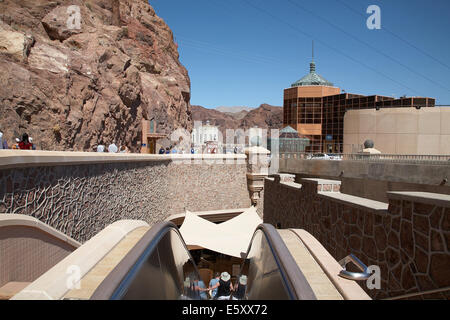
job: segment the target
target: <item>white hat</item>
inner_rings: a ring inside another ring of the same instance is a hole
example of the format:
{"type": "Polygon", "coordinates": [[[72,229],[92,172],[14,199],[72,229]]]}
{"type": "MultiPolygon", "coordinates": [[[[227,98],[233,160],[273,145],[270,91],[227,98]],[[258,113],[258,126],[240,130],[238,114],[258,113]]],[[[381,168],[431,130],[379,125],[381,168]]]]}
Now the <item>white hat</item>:
{"type": "Polygon", "coordinates": [[[227,281],[230,279],[230,274],[227,272],[222,272],[221,277],[222,280],[226,282],[227,281]]]}
{"type": "Polygon", "coordinates": [[[114,144],[109,145],[108,150],[110,153],[117,153],[118,149],[118,147],[113,143],[114,144]]]}
{"type": "Polygon", "coordinates": [[[239,280],[240,284],[245,285],[247,284],[247,277],[246,275],[242,275],[239,280]]]}

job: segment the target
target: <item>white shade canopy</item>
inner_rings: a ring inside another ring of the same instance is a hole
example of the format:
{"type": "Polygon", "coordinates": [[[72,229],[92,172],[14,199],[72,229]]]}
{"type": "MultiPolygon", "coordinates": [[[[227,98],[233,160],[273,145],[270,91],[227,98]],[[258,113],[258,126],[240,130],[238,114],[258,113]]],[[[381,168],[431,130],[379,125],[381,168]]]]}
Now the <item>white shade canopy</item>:
{"type": "Polygon", "coordinates": [[[184,222],[180,228],[180,232],[185,242],[188,247],[199,247],[214,251],[231,256],[242,258],[246,253],[254,232],[258,225],[263,222],[257,213],[256,208],[251,207],[238,216],[220,224],[216,224],[200,217],[186,210],[184,222]]]}

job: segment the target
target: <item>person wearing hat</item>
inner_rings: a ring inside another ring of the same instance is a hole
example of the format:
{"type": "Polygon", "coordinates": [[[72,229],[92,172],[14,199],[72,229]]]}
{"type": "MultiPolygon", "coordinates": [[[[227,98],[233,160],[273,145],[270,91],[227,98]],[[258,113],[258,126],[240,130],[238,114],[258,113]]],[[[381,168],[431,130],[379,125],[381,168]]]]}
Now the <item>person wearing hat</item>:
{"type": "Polygon", "coordinates": [[[108,152],[111,153],[116,153],[118,152],[118,148],[115,143],[113,143],[109,145],[108,148],[108,152]]]}
{"type": "Polygon", "coordinates": [[[244,300],[245,298],[246,289],[247,281],[247,276],[245,275],[241,275],[239,279],[239,283],[236,284],[234,290],[233,296],[232,299],[235,300],[244,300]]]}
{"type": "Polygon", "coordinates": [[[231,277],[229,273],[227,272],[222,272],[218,283],[212,287],[210,287],[206,290],[213,290],[217,288],[218,289],[214,299],[221,300],[229,300],[231,295],[231,291],[233,290],[233,287],[231,283],[231,277]]]}

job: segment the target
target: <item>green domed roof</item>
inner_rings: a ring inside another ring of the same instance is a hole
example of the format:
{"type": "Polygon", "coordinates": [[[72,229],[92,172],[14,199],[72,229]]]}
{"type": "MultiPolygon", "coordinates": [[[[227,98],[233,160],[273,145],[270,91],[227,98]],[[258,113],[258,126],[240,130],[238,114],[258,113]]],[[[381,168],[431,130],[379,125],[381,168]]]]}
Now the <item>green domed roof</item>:
{"type": "Polygon", "coordinates": [[[291,85],[291,87],[308,86],[335,86],[330,82],[326,80],[326,79],[319,75],[315,72],[315,65],[314,61],[310,63],[310,73],[305,76],[291,85]]]}

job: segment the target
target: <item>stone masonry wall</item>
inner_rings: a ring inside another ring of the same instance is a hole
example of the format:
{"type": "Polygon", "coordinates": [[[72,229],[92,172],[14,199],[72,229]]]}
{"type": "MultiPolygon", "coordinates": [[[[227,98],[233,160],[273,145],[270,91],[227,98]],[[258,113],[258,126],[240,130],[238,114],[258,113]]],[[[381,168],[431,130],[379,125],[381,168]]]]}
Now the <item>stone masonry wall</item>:
{"type": "MultiPolygon", "coordinates": [[[[422,203],[418,200],[412,201],[391,199],[385,210],[375,209],[371,210],[366,207],[345,201],[336,200],[337,193],[332,197],[333,192],[319,192],[317,184],[301,179],[302,185],[294,183],[285,183],[270,178],[265,179],[264,222],[283,228],[300,228],[312,233],[338,262],[352,252],[367,265],[378,265],[381,270],[381,290],[368,290],[364,282],[359,283],[372,298],[379,299],[398,296],[421,291],[433,290],[450,286],[450,206],[444,206],[422,203]]],[[[414,299],[427,298],[450,299],[450,292],[415,297],[414,299]]]]}
{"type": "Polygon", "coordinates": [[[224,209],[245,208],[251,206],[246,177],[246,164],[210,164],[202,162],[201,164],[180,164],[167,160],[160,161],[103,163],[93,164],[48,166],[6,169],[0,170],[0,212],[31,215],[80,242],[84,242],[115,221],[123,219],[137,219],[147,221],[150,225],[164,220],[171,215],[181,213],[186,209],[192,211],[202,211],[224,209]]]}

